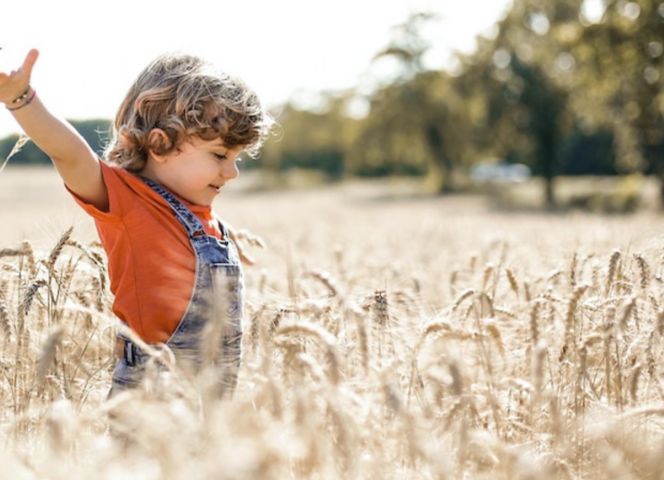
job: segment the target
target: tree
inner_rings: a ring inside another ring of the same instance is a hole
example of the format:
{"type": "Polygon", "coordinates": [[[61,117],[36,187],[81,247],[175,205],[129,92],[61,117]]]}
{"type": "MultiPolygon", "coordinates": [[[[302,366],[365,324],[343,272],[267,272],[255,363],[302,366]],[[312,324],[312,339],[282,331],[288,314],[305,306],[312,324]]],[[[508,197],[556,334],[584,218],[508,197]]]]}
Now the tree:
{"type": "Polygon", "coordinates": [[[366,152],[366,161],[355,159],[354,164],[362,163],[378,165],[382,162],[393,162],[415,171],[422,169],[424,165],[428,165],[428,172],[435,182],[437,190],[443,193],[456,190],[455,171],[457,166],[464,163],[466,155],[467,116],[461,99],[455,90],[449,74],[438,71],[426,71],[422,58],[430,46],[421,36],[422,25],[436,18],[435,14],[420,12],[410,15],[405,22],[395,27],[393,37],[387,47],[376,54],[374,60],[388,57],[396,59],[401,66],[398,76],[392,83],[377,90],[370,99],[370,113],[356,151],[366,152]]]}
{"type": "Polygon", "coordinates": [[[547,207],[552,208],[556,204],[554,184],[559,171],[563,140],[573,126],[573,116],[567,90],[559,81],[556,65],[557,39],[557,30],[578,13],[578,2],[545,0],[537,1],[516,0],[508,14],[498,25],[498,33],[494,39],[480,39],[478,51],[470,56],[461,56],[462,72],[459,78],[460,90],[465,97],[476,96],[483,99],[484,105],[481,126],[486,135],[482,147],[503,158],[518,158],[532,165],[535,172],[544,178],[544,197],[547,207]]]}
{"type": "Polygon", "coordinates": [[[618,162],[623,171],[641,171],[656,175],[660,183],[660,201],[664,207],[664,92],[662,88],[664,80],[664,3],[653,0],[622,1],[606,0],[605,10],[598,22],[585,25],[577,36],[570,41],[567,46],[579,65],[574,76],[574,99],[577,110],[587,124],[595,128],[607,128],[612,130],[614,135],[618,162]]]}
{"type": "Polygon", "coordinates": [[[553,208],[556,204],[554,188],[554,181],[560,170],[559,163],[562,141],[569,128],[569,111],[567,107],[567,93],[553,84],[536,64],[529,65],[512,56],[509,65],[509,72],[499,88],[492,90],[492,95],[489,101],[488,122],[489,128],[499,122],[509,122],[513,124],[515,135],[523,135],[528,138],[535,172],[544,178],[544,193],[545,203],[548,208],[553,208]]]}
{"type": "Polygon", "coordinates": [[[348,151],[356,133],[358,120],[349,117],[346,113],[346,104],[350,99],[352,93],[345,91],[322,93],[322,107],[316,111],[300,108],[291,102],[286,103],[278,116],[283,136],[276,141],[266,143],[260,158],[260,166],[275,171],[286,171],[293,168],[322,170],[331,179],[337,179],[345,175],[348,151]]]}

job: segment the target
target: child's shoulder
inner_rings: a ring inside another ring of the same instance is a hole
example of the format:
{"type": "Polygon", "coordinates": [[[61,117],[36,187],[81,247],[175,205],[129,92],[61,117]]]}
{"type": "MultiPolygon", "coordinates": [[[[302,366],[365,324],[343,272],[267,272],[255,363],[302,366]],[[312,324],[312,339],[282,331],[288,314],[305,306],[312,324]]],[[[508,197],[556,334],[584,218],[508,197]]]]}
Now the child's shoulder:
{"type": "Polygon", "coordinates": [[[121,181],[126,184],[145,186],[143,182],[136,173],[134,173],[119,165],[100,158],[100,167],[105,178],[113,178],[121,181]]]}
{"type": "Polygon", "coordinates": [[[123,216],[128,212],[134,211],[137,204],[146,201],[154,201],[154,196],[152,191],[137,175],[118,165],[99,157],[99,161],[103,179],[108,191],[111,206],[111,210],[119,216],[123,216]]]}

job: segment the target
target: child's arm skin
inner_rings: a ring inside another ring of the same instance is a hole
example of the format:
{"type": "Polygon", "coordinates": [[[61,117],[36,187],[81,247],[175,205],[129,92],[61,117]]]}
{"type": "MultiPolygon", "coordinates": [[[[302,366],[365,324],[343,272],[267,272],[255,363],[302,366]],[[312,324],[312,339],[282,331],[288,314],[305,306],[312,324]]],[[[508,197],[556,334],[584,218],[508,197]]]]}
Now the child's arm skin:
{"type": "MultiPolygon", "coordinates": [[[[10,112],[33,142],[50,157],[64,182],[73,192],[102,211],[108,211],[108,193],[103,180],[97,156],[84,139],[74,129],[70,124],[53,116],[36,95],[29,104],[15,111],[10,112]]],[[[32,49],[27,55],[22,65],[18,70],[7,73],[0,71],[0,102],[8,105],[28,88],[32,70],[38,56],[38,50],[32,49]]]]}

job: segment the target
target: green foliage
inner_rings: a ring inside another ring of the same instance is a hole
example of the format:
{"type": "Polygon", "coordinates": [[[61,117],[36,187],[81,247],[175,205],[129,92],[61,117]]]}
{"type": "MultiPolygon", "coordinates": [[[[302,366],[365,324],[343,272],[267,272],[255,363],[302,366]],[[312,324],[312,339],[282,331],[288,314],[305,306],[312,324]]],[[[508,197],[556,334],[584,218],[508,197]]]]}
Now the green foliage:
{"type": "Polygon", "coordinates": [[[579,68],[573,86],[593,86],[577,94],[578,113],[587,123],[596,127],[610,128],[615,134],[617,160],[622,171],[647,171],[655,173],[664,178],[664,98],[662,86],[664,79],[664,9],[662,1],[650,0],[638,0],[630,2],[607,0],[606,10],[600,22],[585,26],[575,42],[570,43],[569,48],[574,57],[579,59],[579,68]]]}
{"type": "Polygon", "coordinates": [[[283,127],[283,136],[271,142],[267,142],[257,163],[261,167],[273,171],[286,171],[294,168],[322,170],[331,180],[341,178],[346,172],[346,157],[357,131],[357,121],[345,115],[346,103],[351,99],[346,92],[340,94],[326,94],[325,99],[326,107],[323,111],[317,112],[301,109],[290,103],[286,104],[278,120],[283,127]]]}
{"type": "Polygon", "coordinates": [[[643,181],[643,176],[636,174],[631,175],[627,175],[621,178],[614,189],[600,189],[580,194],[573,195],[568,201],[567,206],[571,208],[578,208],[599,213],[606,213],[621,214],[634,212],[639,206],[642,201],[643,181]]]}
{"type": "MultiPolygon", "coordinates": [[[[615,152],[613,147],[614,137],[610,131],[600,130],[587,134],[577,128],[565,138],[562,147],[560,171],[565,175],[615,175],[619,173],[616,168],[615,152]]],[[[535,170],[535,174],[540,173],[535,170]]]]}

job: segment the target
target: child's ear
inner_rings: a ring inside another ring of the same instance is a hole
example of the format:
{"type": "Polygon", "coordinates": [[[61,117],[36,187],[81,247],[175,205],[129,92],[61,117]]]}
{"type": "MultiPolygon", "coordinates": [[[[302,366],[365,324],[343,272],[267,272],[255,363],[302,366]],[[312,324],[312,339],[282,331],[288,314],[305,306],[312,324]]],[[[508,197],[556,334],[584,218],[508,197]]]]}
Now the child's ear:
{"type": "Polygon", "coordinates": [[[164,162],[164,156],[172,147],[172,143],[165,132],[161,129],[155,128],[148,133],[148,139],[147,144],[148,152],[157,162],[164,162]]]}

